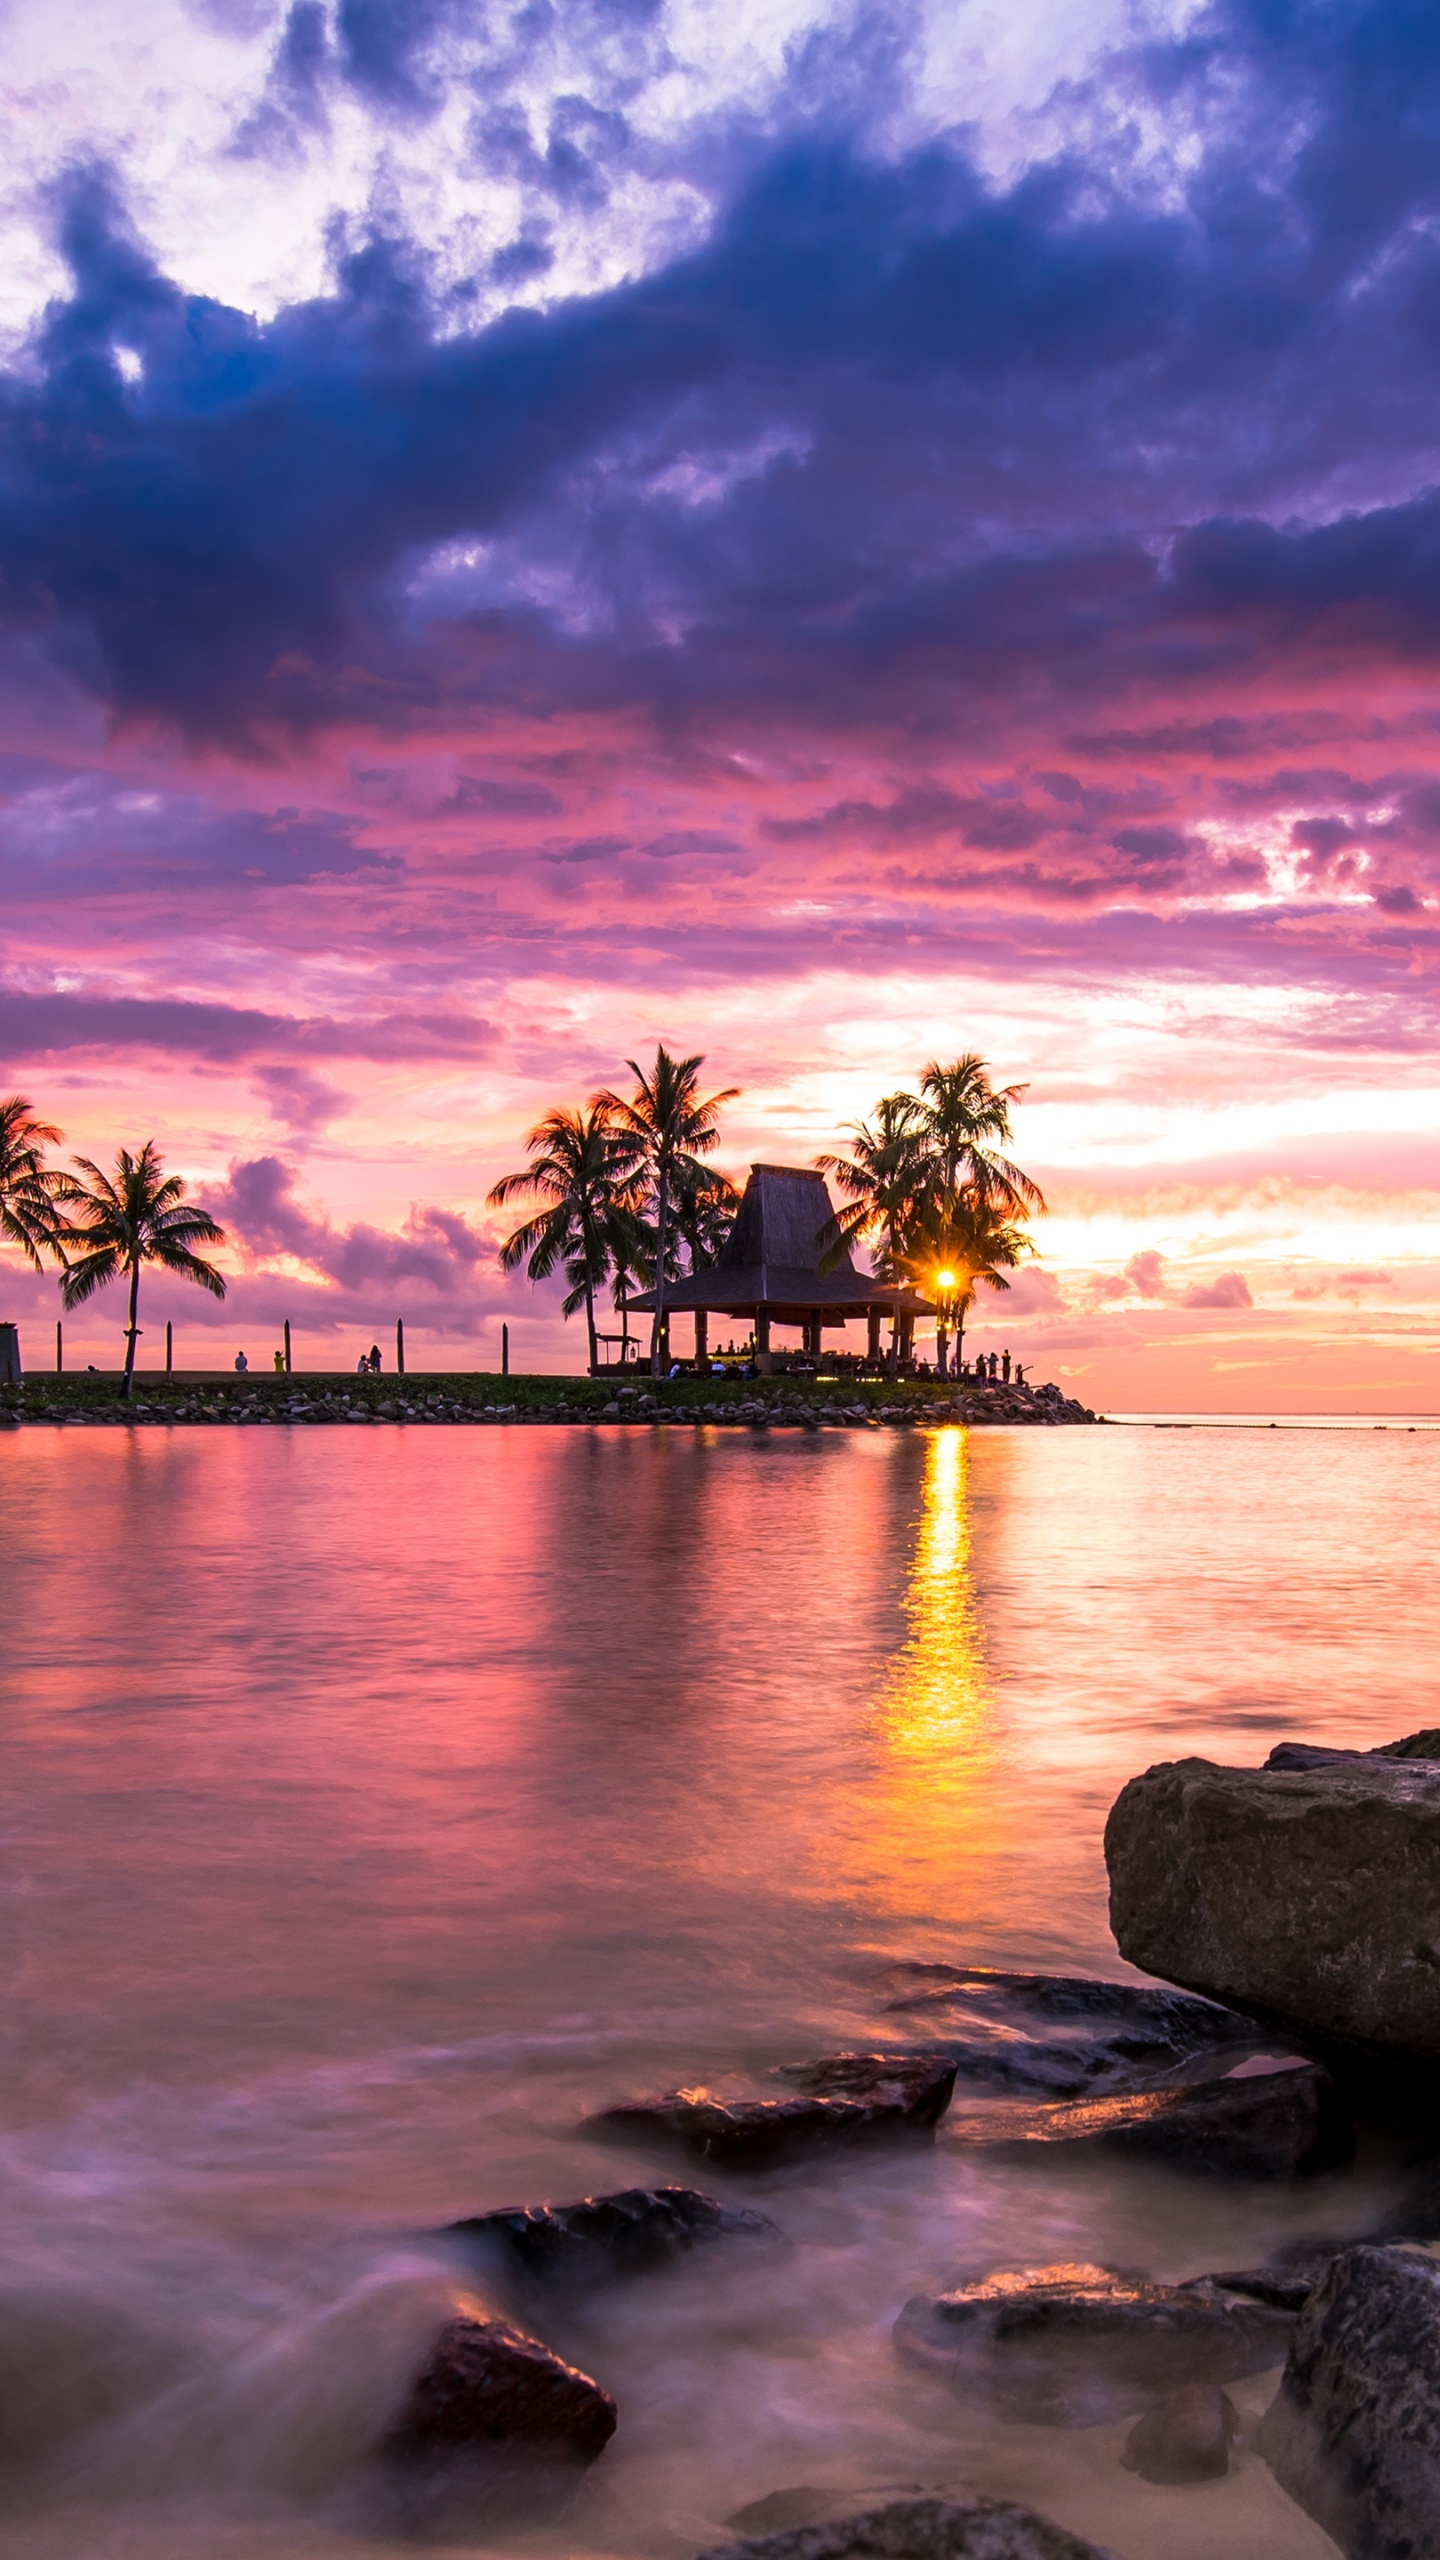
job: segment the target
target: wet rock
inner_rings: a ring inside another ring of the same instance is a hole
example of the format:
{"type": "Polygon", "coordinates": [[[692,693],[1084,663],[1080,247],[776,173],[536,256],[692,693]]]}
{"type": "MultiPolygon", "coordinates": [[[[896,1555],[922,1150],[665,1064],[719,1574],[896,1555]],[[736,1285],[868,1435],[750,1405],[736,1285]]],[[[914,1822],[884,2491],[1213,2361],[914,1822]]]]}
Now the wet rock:
{"type": "Polygon", "coordinates": [[[1260,2303],[1222,2295],[1205,2282],[1171,2287],[1096,2266],[1070,2265],[994,2273],[937,2296],[912,2297],[895,2324],[894,2339],[899,2353],[947,2378],[996,2417],[1026,2422],[1085,2426],[1105,2422],[1142,2408],[1159,2390],[1232,2381],[1280,2362],[1294,2324],[1290,2316],[1260,2303]]]}
{"type": "Polygon", "coordinates": [[[1293,1742],[1285,1742],[1273,1747],[1264,1765],[1266,1769],[1305,1770],[1342,1762],[1364,1762],[1376,1759],[1440,1761],[1440,1729],[1424,1729],[1398,1741],[1368,1750],[1293,1742]]]}
{"type": "Polygon", "coordinates": [[[507,2321],[458,2316],[444,2327],[379,2448],[387,2464],[413,2471],[434,2470],[480,2459],[497,2475],[517,2469],[588,2465],[602,2452],[616,2426],[615,2401],[595,2382],[507,2321]]]}
{"type": "Polygon", "coordinates": [[[1198,2280],[1223,2295],[1238,2296],[1296,2317],[1335,2256],[1352,2243],[1337,2240],[1327,2244],[1299,2243],[1277,2260],[1257,2269],[1217,2272],[1198,2280]]]}
{"type": "Polygon", "coordinates": [[[1012,2157],[1101,2154],[1152,2162],[1187,2174],[1239,2180],[1286,2181],[1349,2162],[1354,2152],[1353,2126],[1336,2085],[1325,2070],[1313,2065],[1268,2074],[1047,2106],[991,2105],[954,2121],[949,2138],[1002,2151],[1012,2157]]]}
{"type": "Polygon", "coordinates": [[[800,2526],[843,2519],[900,2500],[928,2499],[945,2501],[946,2490],[907,2482],[842,2488],[806,2484],[774,2491],[743,2506],[725,2519],[727,2526],[747,2535],[774,2534],[800,2526]]]}
{"type": "Polygon", "coordinates": [[[1279,2393],[1261,2424],[1257,2446],[1282,2486],[1353,2560],[1440,2560],[1440,2266],[1416,2252],[1362,2246],[1338,2256],[1312,2294],[1297,2323],[1279,2393]]]}
{"type": "Polygon", "coordinates": [[[1074,1977],[1002,1972],[986,1968],[925,1967],[916,1988],[887,2007],[923,2015],[928,2027],[959,2031],[962,2040],[943,2042],[963,2082],[1059,2097],[1094,2090],[1131,2087],[1198,2060],[1255,2044],[1255,2023],[1204,2001],[1164,1989],[1074,1977]],[[1053,2031],[1037,2038],[1037,2025],[1053,2031]]]}
{"type": "Polygon", "coordinates": [[[1349,2066],[1440,2066],[1440,1764],[1375,1753],[1303,1769],[1239,1770],[1196,1759],[1158,1766],[1128,1783],[1111,1812],[1104,1837],[1111,1884],[1110,1921],[1122,1953],[1134,1964],[1280,2027],[1310,2050],[1349,2066]]]}
{"type": "Polygon", "coordinates": [[[502,2209],[451,2224],[444,2234],[510,2276],[533,2283],[575,2289],[646,2274],[675,2262],[698,2248],[726,2238],[779,2239],[775,2224],[758,2211],[726,2207],[700,2192],[677,2184],[648,2189],[636,2188],[567,2205],[502,2209]]]}
{"type": "Polygon", "coordinates": [[[698,2556],[698,2560],[1107,2560],[1107,2554],[1028,2510],[1004,2501],[982,2498],[959,2501],[927,2498],[906,2499],[843,2518],[728,2544],[698,2556]]]}
{"type": "Polygon", "coordinates": [[[929,2137],[950,2101],[955,2079],[954,2062],[931,2054],[843,2056],[792,2067],[786,2074],[803,2092],[793,2098],[726,2099],[704,2088],[684,2089],[611,2108],[589,2120],[588,2130],[626,2138],[673,2141],[714,2164],[740,2170],[765,2170],[819,2149],[853,2147],[881,2140],[929,2137]]]}
{"type": "Polygon", "coordinates": [[[1236,2410],[1226,2394],[1213,2385],[1189,2384],[1163,2396],[1143,2415],[1129,2434],[1121,2458],[1123,2466],[1156,2485],[1182,2485],[1226,2476],[1228,2472],[1231,2446],[1240,2429],[1236,2410]]]}

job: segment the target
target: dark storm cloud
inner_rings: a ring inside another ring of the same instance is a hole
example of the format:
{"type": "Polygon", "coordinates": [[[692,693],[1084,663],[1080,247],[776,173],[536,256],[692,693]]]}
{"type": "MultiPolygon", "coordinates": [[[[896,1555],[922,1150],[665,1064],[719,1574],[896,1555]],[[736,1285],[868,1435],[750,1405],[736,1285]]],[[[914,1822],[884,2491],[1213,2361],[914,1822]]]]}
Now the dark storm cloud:
{"type": "Polygon", "coordinates": [[[291,805],[268,810],[219,810],[192,793],[137,792],[93,777],[60,778],[48,770],[12,792],[0,818],[0,882],[11,905],[63,895],[91,898],[125,890],[179,890],[222,885],[287,886],[362,873],[395,874],[402,868],[400,857],[357,846],[355,821],[324,813],[305,815],[291,805]]]}
{"type": "MultiPolygon", "coordinates": [[[[1376,7],[1226,7],[1185,39],[1113,62],[1089,99],[1088,143],[996,192],[949,146],[886,166],[825,128],[811,98],[806,135],[756,162],[701,251],[620,290],[456,334],[406,242],[377,239],[341,264],[333,294],[261,323],[180,292],[155,270],[100,173],[74,174],[56,212],[74,282],[0,406],[0,540],[6,617],[46,633],[53,654],[115,713],[231,740],[338,716],[401,724],[450,696],[555,705],[649,700],[669,719],[739,708],[805,724],[870,714],[919,728],[1038,681],[1083,703],[1137,682],[1203,689],[1309,653],[1428,664],[1440,649],[1440,502],[1426,490],[1440,377],[1440,19],[1397,0],[1376,7]],[[1218,79],[1227,89],[1182,202],[1155,203],[1125,165],[1125,112],[1140,93],[1201,126],[1218,79]],[[500,544],[504,560],[422,576],[427,554],[459,535],[500,544]],[[564,572],[568,607],[537,602],[564,572]]],[[[343,0],[336,37],[348,76],[399,114],[427,112],[445,23],[442,0],[343,0]]],[[[322,29],[299,8],[288,18],[275,73],[296,112],[320,94],[322,29]]],[[[624,136],[580,106],[562,133],[574,187],[624,136]]],[[[1223,759],[1231,732],[1201,717],[1195,740],[1223,759]]]]}
{"type": "Polygon", "coordinates": [[[368,1022],[295,1018],[223,1003],[0,990],[0,1055],[15,1061],[86,1051],[149,1050],[227,1064],[263,1058],[353,1058],[385,1063],[439,1058],[474,1059],[493,1045],[490,1025],[453,1014],[392,1013],[368,1022]]]}

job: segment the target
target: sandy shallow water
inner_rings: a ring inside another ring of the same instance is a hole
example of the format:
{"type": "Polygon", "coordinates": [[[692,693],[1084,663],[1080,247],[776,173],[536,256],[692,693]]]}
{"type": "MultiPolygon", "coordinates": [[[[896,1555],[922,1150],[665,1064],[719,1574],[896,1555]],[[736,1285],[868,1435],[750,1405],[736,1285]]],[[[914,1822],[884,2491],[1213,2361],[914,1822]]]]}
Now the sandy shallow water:
{"type": "MultiPolygon", "coordinates": [[[[0,1452],[7,1596],[0,1929],[0,2481],[6,2552],[31,2560],[284,2560],[409,2548],[365,2486],[365,2456],[465,2275],[433,2232],[458,2215],[692,2173],[671,2155],[602,2147],[575,2128],[597,2105],[687,2080],[756,2085],[780,2062],[900,2037],[895,1968],[916,1960],[1123,1974],[1106,1929],[1100,1836],[1107,1804],[1133,1769],[1189,1751],[1254,1763],[1285,1733],[1368,1744],[1440,1718],[1439,1445],[1433,1435],[932,1432],[914,1438],[411,1431],[13,1434],[0,1452]]],[[[933,2149],[696,2184],[772,2214],[785,2247],[723,2249],[555,2313],[543,2332],[617,2395],[620,2432],[568,2512],[494,2544],[546,2560],[693,2553],[743,2504],[788,2486],[955,2482],[1024,2499],[1131,2560],[1277,2560],[1330,2550],[1248,2451],[1225,2483],[1157,2490],[1118,2467],[1126,2430],[999,2427],[896,2359],[889,2331],[906,2296],[990,2269],[1083,2257],[1172,2278],[1256,2261],[1282,2240],[1364,2218],[1356,2190],[1224,2191],[1152,2173],[1001,2166],[943,2135],[933,2149]]],[[[1257,2414],[1271,2385],[1252,2376],[1231,2397],[1257,2414]]]]}

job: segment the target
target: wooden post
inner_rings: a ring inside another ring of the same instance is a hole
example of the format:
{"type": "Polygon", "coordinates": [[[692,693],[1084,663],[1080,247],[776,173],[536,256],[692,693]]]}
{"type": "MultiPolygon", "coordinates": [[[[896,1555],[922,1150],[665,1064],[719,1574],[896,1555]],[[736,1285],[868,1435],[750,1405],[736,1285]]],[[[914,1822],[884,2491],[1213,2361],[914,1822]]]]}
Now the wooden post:
{"type": "Polygon", "coordinates": [[[56,1321],[56,1375],[63,1375],[63,1326],[61,1320],[56,1321]]]}
{"type": "Polygon", "coordinates": [[[698,1370],[703,1374],[708,1369],[708,1312],[697,1307],[694,1318],[695,1340],[695,1357],[698,1370]]]}
{"type": "Polygon", "coordinates": [[[396,1328],[396,1352],[397,1374],[403,1377],[405,1372],[404,1334],[403,1319],[397,1319],[396,1328]]]}
{"type": "Polygon", "coordinates": [[[502,1323],[502,1362],[501,1373],[503,1377],[509,1377],[509,1336],[508,1323],[502,1323]]]}
{"type": "Polygon", "coordinates": [[[291,1374],[292,1363],[291,1329],[290,1322],[287,1318],[284,1323],[283,1345],[284,1353],[284,1368],[286,1376],[291,1374]]]}
{"type": "Polygon", "coordinates": [[[873,1305],[867,1309],[867,1362],[878,1365],[880,1354],[880,1332],[882,1311],[879,1306],[873,1305]]]}
{"type": "Polygon", "coordinates": [[[173,1374],[173,1325],[171,1320],[167,1320],[166,1327],[166,1375],[173,1374]]]}

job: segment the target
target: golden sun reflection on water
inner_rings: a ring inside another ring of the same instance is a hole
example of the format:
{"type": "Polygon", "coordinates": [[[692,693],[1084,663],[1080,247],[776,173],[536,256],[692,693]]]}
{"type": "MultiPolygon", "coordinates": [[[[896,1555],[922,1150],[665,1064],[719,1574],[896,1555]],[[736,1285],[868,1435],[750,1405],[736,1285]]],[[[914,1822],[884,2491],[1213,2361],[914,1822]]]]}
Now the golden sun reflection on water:
{"type": "Polygon", "coordinates": [[[972,1561],[973,1511],[968,1434],[952,1426],[934,1431],[927,1444],[921,1506],[902,1604],[907,1634],[885,1669],[868,1723],[869,1771],[845,1826],[854,1878],[887,1910],[954,1922],[985,1902],[987,1873],[1006,1848],[1011,1821],[996,1783],[1002,1737],[972,1561]]]}

